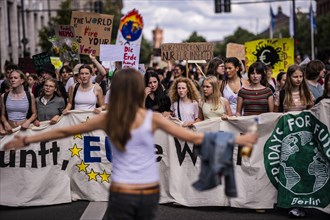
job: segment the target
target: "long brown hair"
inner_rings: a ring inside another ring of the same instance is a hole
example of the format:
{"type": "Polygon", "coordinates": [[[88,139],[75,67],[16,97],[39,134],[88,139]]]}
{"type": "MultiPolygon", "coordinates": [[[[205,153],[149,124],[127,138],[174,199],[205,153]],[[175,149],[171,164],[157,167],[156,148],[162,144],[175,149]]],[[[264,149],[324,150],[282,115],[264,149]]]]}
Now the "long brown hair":
{"type": "Polygon", "coordinates": [[[131,68],[118,70],[112,80],[110,91],[108,111],[106,118],[107,118],[106,132],[113,144],[120,150],[124,151],[126,143],[131,137],[131,127],[135,119],[137,112],[139,108],[143,108],[144,104],[144,90],[145,88],[143,78],[140,72],[131,68]]]}
{"type": "Polygon", "coordinates": [[[293,85],[291,79],[291,77],[295,71],[301,71],[303,75],[303,79],[299,87],[299,91],[300,101],[303,105],[313,105],[313,101],[311,93],[306,83],[305,75],[304,71],[302,71],[301,67],[297,65],[292,65],[288,67],[287,74],[287,79],[285,83],[283,88],[285,91],[285,95],[284,99],[283,104],[287,106],[292,106],[293,102],[292,93],[293,85]]]}

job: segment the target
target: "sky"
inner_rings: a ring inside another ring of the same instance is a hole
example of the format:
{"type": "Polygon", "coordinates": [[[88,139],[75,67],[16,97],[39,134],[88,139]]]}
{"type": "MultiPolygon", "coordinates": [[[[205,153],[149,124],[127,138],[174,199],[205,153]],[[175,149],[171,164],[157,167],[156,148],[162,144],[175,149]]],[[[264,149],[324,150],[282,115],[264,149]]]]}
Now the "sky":
{"type": "MultiPolygon", "coordinates": [[[[163,30],[163,43],[179,43],[188,38],[192,32],[197,31],[198,35],[202,36],[208,41],[217,41],[222,40],[227,36],[232,34],[239,26],[255,34],[262,32],[269,27],[270,19],[269,12],[270,5],[276,15],[280,5],[283,13],[289,16],[292,1],[283,0],[270,3],[240,4],[233,4],[239,2],[255,2],[263,0],[232,0],[231,13],[224,13],[216,14],[214,8],[214,0],[123,0],[124,6],[122,13],[125,14],[129,11],[136,8],[143,17],[144,25],[143,35],[150,41],[152,41],[152,32],[157,26],[163,30]]],[[[296,10],[308,13],[309,7],[311,0],[296,0],[296,10]]],[[[316,11],[316,5],[313,0],[313,10],[316,11]]]]}

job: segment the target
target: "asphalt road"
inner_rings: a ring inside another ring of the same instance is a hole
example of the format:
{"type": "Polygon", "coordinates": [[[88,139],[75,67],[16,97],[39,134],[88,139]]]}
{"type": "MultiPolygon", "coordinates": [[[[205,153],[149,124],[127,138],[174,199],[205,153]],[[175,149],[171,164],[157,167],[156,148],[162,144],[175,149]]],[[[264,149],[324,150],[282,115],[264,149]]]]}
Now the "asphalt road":
{"type": "MultiPolygon", "coordinates": [[[[0,219],[3,220],[102,220],[105,213],[106,206],[106,202],[100,203],[91,203],[88,201],[79,201],[60,205],[19,208],[0,206],[0,219]]],[[[159,206],[156,220],[220,220],[218,219],[229,220],[277,220],[288,219],[287,214],[287,210],[281,209],[266,210],[266,213],[256,213],[255,210],[219,207],[186,207],[170,204],[163,204],[159,206]]],[[[304,220],[330,220],[330,215],[324,213],[315,209],[308,209],[308,215],[304,220]]]]}

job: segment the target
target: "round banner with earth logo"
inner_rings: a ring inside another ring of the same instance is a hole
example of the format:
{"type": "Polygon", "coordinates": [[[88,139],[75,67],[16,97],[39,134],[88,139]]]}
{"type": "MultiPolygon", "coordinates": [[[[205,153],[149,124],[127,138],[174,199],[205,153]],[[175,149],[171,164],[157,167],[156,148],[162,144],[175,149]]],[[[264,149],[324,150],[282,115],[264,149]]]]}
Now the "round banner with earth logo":
{"type": "Polygon", "coordinates": [[[295,207],[326,207],[330,202],[330,142],[329,131],[326,125],[319,121],[314,115],[309,112],[302,112],[299,114],[287,114],[283,115],[277,124],[273,132],[265,144],[264,149],[264,160],[266,172],[271,182],[278,190],[277,205],[284,208],[295,207]]]}

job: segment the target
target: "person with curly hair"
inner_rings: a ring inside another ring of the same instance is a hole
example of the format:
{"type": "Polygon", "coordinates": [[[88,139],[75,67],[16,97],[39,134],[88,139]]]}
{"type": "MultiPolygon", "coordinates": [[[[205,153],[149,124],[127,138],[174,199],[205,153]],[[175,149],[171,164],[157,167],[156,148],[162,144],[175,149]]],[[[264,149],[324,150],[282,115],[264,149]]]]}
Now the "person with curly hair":
{"type": "Polygon", "coordinates": [[[185,77],[178,77],[173,83],[169,90],[169,95],[172,104],[170,108],[172,112],[172,116],[178,118],[185,123],[182,125],[185,127],[190,127],[196,122],[200,121],[199,117],[199,109],[198,104],[200,97],[200,95],[193,81],[185,77]]]}

